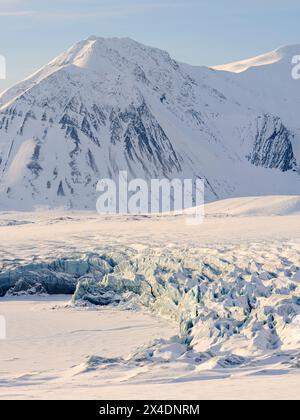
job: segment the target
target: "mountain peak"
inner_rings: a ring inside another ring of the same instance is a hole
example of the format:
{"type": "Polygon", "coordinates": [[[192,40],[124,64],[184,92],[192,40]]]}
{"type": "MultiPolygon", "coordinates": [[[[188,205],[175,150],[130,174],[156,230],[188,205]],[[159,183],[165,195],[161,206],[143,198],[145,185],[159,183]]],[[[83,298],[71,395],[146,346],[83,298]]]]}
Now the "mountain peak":
{"type": "Polygon", "coordinates": [[[168,53],[159,49],[147,46],[136,41],[130,38],[105,38],[92,35],[86,39],[75,44],[48,64],[52,69],[56,67],[58,68],[70,65],[74,65],[77,67],[92,70],[97,72],[103,68],[108,70],[107,66],[118,67],[122,61],[127,63],[138,64],[153,61],[153,57],[169,61],[171,60],[168,53]]]}
{"type": "Polygon", "coordinates": [[[68,69],[73,73],[74,68],[92,72],[100,79],[107,75],[113,75],[117,77],[122,74],[127,76],[133,73],[137,67],[149,69],[162,68],[166,71],[170,71],[170,66],[174,66],[174,62],[171,58],[168,53],[162,50],[144,45],[130,38],[104,38],[93,35],[76,43],[51,61],[43,67],[12,88],[0,94],[0,107],[39,83],[46,78],[61,70],[68,69]]]}
{"type": "MultiPolygon", "coordinates": [[[[124,43],[124,42],[140,44],[138,42],[129,37],[101,37],[94,35],[92,35],[87,38],[87,39],[82,41],[82,42],[87,41],[98,41],[104,43],[111,43],[112,41],[116,43],[124,43]]],[[[141,43],[140,45],[142,45],[141,43]]]]}
{"type": "MultiPolygon", "coordinates": [[[[240,195],[281,194],[298,195],[300,186],[298,163],[300,159],[297,133],[299,132],[299,96],[289,72],[279,66],[267,66],[270,72],[262,77],[241,77],[176,63],[167,52],[141,44],[128,38],[100,38],[93,36],[74,45],[33,75],[0,96],[0,200],[3,208],[32,210],[36,205],[75,208],[94,208],[97,198],[96,185],[100,178],[117,178],[120,170],[127,170],[130,178],[154,179],[167,178],[192,179],[203,177],[207,182],[206,196],[208,200],[240,195]]],[[[298,49],[285,47],[259,58],[260,63],[278,62],[298,49]]]]}

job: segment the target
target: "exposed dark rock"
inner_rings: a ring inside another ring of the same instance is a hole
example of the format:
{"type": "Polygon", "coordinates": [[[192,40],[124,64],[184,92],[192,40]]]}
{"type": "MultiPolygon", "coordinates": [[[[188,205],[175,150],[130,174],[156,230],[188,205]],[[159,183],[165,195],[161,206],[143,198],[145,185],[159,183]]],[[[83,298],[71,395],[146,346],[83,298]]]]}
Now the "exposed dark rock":
{"type": "Polygon", "coordinates": [[[63,184],[61,180],[58,188],[57,195],[57,196],[64,197],[65,195],[64,189],[63,188],[63,184]]]}
{"type": "Polygon", "coordinates": [[[283,124],[279,118],[277,118],[266,115],[258,120],[257,133],[252,153],[249,157],[250,162],[256,166],[260,166],[268,168],[274,168],[279,169],[284,172],[293,169],[296,163],[293,151],[292,140],[292,136],[283,124]]]}

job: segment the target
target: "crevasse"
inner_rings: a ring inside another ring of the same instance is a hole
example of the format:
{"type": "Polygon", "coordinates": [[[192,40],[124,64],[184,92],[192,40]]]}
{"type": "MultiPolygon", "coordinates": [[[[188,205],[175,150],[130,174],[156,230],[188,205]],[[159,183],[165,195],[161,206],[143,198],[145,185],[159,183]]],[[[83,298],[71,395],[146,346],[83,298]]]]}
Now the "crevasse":
{"type": "Polygon", "coordinates": [[[266,253],[264,244],[252,244],[249,251],[249,246],[233,246],[217,251],[211,248],[182,250],[178,248],[150,250],[146,250],[141,253],[131,250],[122,251],[116,250],[95,254],[79,255],[73,258],[63,258],[56,261],[19,266],[16,264],[3,267],[0,276],[0,290],[2,295],[30,294],[42,292],[52,294],[60,293],[73,294],[72,301],[74,305],[117,305],[125,302],[134,295],[140,306],[147,307],[156,314],[176,320],[180,327],[180,339],[189,347],[201,353],[210,352],[221,352],[238,344],[240,356],[256,355],[265,352],[297,350],[300,344],[300,283],[299,260],[300,250],[292,244],[285,246],[288,259],[282,249],[270,245],[270,252],[266,253]]]}

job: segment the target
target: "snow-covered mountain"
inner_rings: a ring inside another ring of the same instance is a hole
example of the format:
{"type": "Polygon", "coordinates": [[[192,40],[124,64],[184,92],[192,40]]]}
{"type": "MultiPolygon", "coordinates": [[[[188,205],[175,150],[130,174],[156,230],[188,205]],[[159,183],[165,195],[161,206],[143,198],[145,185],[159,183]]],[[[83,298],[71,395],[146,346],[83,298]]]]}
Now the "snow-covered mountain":
{"type": "Polygon", "coordinates": [[[238,196],[272,194],[300,194],[300,177],[298,165],[300,161],[300,82],[291,78],[291,57],[300,51],[300,45],[280,49],[263,57],[214,69],[189,65],[176,62],[166,52],[140,44],[130,39],[107,39],[92,37],[75,45],[28,78],[0,95],[0,210],[10,209],[25,210],[41,205],[94,209],[97,195],[95,188],[99,178],[116,177],[120,170],[127,170],[131,177],[155,178],[172,177],[188,178],[199,177],[206,179],[208,200],[238,196]]]}

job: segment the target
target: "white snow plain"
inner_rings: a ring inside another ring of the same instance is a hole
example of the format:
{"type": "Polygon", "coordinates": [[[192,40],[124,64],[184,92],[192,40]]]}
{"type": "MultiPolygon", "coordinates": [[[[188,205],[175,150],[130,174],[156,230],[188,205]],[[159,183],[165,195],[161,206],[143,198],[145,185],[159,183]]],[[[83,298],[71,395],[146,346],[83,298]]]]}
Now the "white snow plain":
{"type": "Polygon", "coordinates": [[[0,300],[0,314],[7,320],[7,339],[0,341],[0,398],[95,399],[159,399],[163,398],[194,399],[299,399],[300,379],[300,227],[299,196],[233,199],[207,204],[205,224],[197,226],[185,225],[185,216],[98,216],[91,212],[71,212],[1,213],[0,218],[0,274],[13,273],[16,268],[25,267],[35,270],[42,265],[76,257],[82,264],[86,264],[88,255],[111,255],[119,261],[113,272],[99,277],[99,269],[89,273],[78,287],[75,296],[84,297],[84,291],[92,292],[104,284],[120,297],[120,303],[104,307],[94,306],[67,296],[6,296],[0,300]],[[132,291],[140,281],[143,286],[141,293],[132,291]],[[125,289],[131,283],[131,291],[125,289]],[[148,293],[145,280],[150,288],[148,293]]]}

